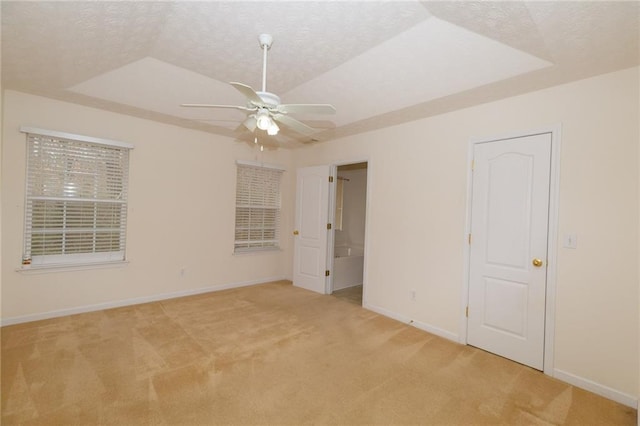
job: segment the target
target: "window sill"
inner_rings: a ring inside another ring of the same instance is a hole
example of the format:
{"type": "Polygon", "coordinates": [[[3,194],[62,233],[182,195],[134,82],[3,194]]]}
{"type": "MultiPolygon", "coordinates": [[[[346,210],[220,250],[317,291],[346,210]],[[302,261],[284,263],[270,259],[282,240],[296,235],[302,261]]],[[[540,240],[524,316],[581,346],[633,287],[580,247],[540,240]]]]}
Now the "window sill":
{"type": "Polygon", "coordinates": [[[283,250],[279,247],[274,247],[276,248],[268,248],[250,249],[246,249],[232,252],[233,256],[238,255],[243,256],[247,255],[251,255],[264,254],[276,252],[280,252],[283,250]]]}
{"type": "Polygon", "coordinates": [[[52,265],[26,265],[16,269],[16,272],[27,274],[37,274],[59,272],[72,272],[76,271],[100,269],[115,268],[121,268],[128,265],[129,261],[114,261],[110,262],[102,262],[90,263],[74,264],[52,265]]]}

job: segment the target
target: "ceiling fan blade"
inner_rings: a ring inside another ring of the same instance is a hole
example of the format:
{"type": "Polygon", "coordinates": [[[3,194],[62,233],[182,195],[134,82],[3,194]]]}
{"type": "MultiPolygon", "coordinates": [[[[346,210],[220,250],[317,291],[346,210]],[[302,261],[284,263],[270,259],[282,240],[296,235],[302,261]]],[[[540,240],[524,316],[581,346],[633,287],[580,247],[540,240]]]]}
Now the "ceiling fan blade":
{"type": "Polygon", "coordinates": [[[206,108],[217,108],[236,109],[246,111],[254,111],[258,108],[250,108],[242,106],[225,105],[207,104],[180,104],[181,107],[185,107],[206,108]]]}
{"type": "Polygon", "coordinates": [[[260,97],[255,91],[254,89],[247,85],[237,82],[230,82],[230,84],[245,96],[248,100],[254,104],[259,106],[263,106],[264,104],[263,100],[260,97]]]}
{"type": "Polygon", "coordinates": [[[283,114],[273,114],[272,118],[281,123],[292,130],[296,131],[298,133],[308,136],[315,134],[318,130],[311,127],[293,118],[283,114]]]}
{"type": "Polygon", "coordinates": [[[335,114],[336,110],[334,106],[329,104],[282,104],[277,107],[277,111],[285,113],[298,113],[321,114],[335,114]]]}

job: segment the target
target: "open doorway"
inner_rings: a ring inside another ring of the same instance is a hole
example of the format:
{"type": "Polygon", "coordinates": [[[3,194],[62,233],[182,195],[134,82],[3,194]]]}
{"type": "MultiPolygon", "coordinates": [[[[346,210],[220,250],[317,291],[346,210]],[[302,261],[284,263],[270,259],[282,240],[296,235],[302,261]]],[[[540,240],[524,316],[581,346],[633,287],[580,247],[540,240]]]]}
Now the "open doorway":
{"type": "Polygon", "coordinates": [[[335,211],[333,247],[333,275],[331,293],[335,296],[355,304],[362,305],[363,295],[363,280],[364,262],[367,180],[367,162],[350,164],[337,166],[335,193],[335,211]]]}

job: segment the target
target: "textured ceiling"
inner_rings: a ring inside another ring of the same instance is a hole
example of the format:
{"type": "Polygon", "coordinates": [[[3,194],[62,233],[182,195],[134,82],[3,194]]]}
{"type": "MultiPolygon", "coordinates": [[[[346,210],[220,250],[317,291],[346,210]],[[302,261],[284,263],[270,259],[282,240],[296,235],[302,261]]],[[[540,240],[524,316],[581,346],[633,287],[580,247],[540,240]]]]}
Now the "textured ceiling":
{"type": "MultiPolygon", "coordinates": [[[[227,83],[236,80],[260,90],[262,57],[256,36],[268,32],[275,37],[269,55],[267,88],[288,103],[333,103],[338,110],[335,116],[295,116],[306,123],[323,129],[313,139],[324,140],[384,127],[639,64],[639,2],[527,2],[305,1],[115,2],[89,1],[20,2],[2,1],[2,87],[23,91],[233,137],[247,138],[251,135],[234,132],[245,116],[237,110],[179,108],[180,103],[244,104],[244,98],[227,83]]],[[[284,130],[277,138],[279,146],[292,147],[309,139],[284,130]]]]}

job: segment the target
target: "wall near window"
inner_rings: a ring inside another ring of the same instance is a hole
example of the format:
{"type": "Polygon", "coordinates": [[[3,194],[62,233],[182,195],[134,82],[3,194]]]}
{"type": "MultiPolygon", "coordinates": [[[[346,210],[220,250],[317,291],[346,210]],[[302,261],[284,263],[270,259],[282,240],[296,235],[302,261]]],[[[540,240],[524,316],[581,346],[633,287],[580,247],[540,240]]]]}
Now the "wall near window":
{"type": "Polygon", "coordinates": [[[283,230],[291,219],[292,175],[290,151],[266,151],[262,154],[246,145],[228,138],[7,90],[4,96],[4,118],[2,152],[2,319],[36,318],[60,311],[66,312],[104,304],[110,305],[228,286],[240,285],[286,278],[292,253],[288,232],[283,232],[281,251],[248,255],[233,255],[234,243],[236,160],[261,161],[283,165],[288,169],[283,178],[283,230]],[[22,125],[129,142],[136,146],[131,155],[127,251],[128,265],[120,268],[32,274],[16,272],[21,260],[25,179],[25,135],[18,131],[22,125]]]}
{"type": "Polygon", "coordinates": [[[555,369],[581,380],[583,385],[592,382],[614,391],[628,401],[638,397],[638,178],[639,112],[638,69],[634,68],[572,83],[301,149],[294,152],[297,167],[369,158],[369,166],[365,277],[365,297],[370,306],[399,318],[413,319],[453,339],[458,338],[462,317],[462,289],[463,285],[468,146],[470,140],[533,130],[562,123],[562,134],[559,215],[559,234],[577,233],[578,249],[564,249],[558,240],[556,312],[555,369]],[[409,298],[411,289],[416,289],[416,302],[409,298]]]}

